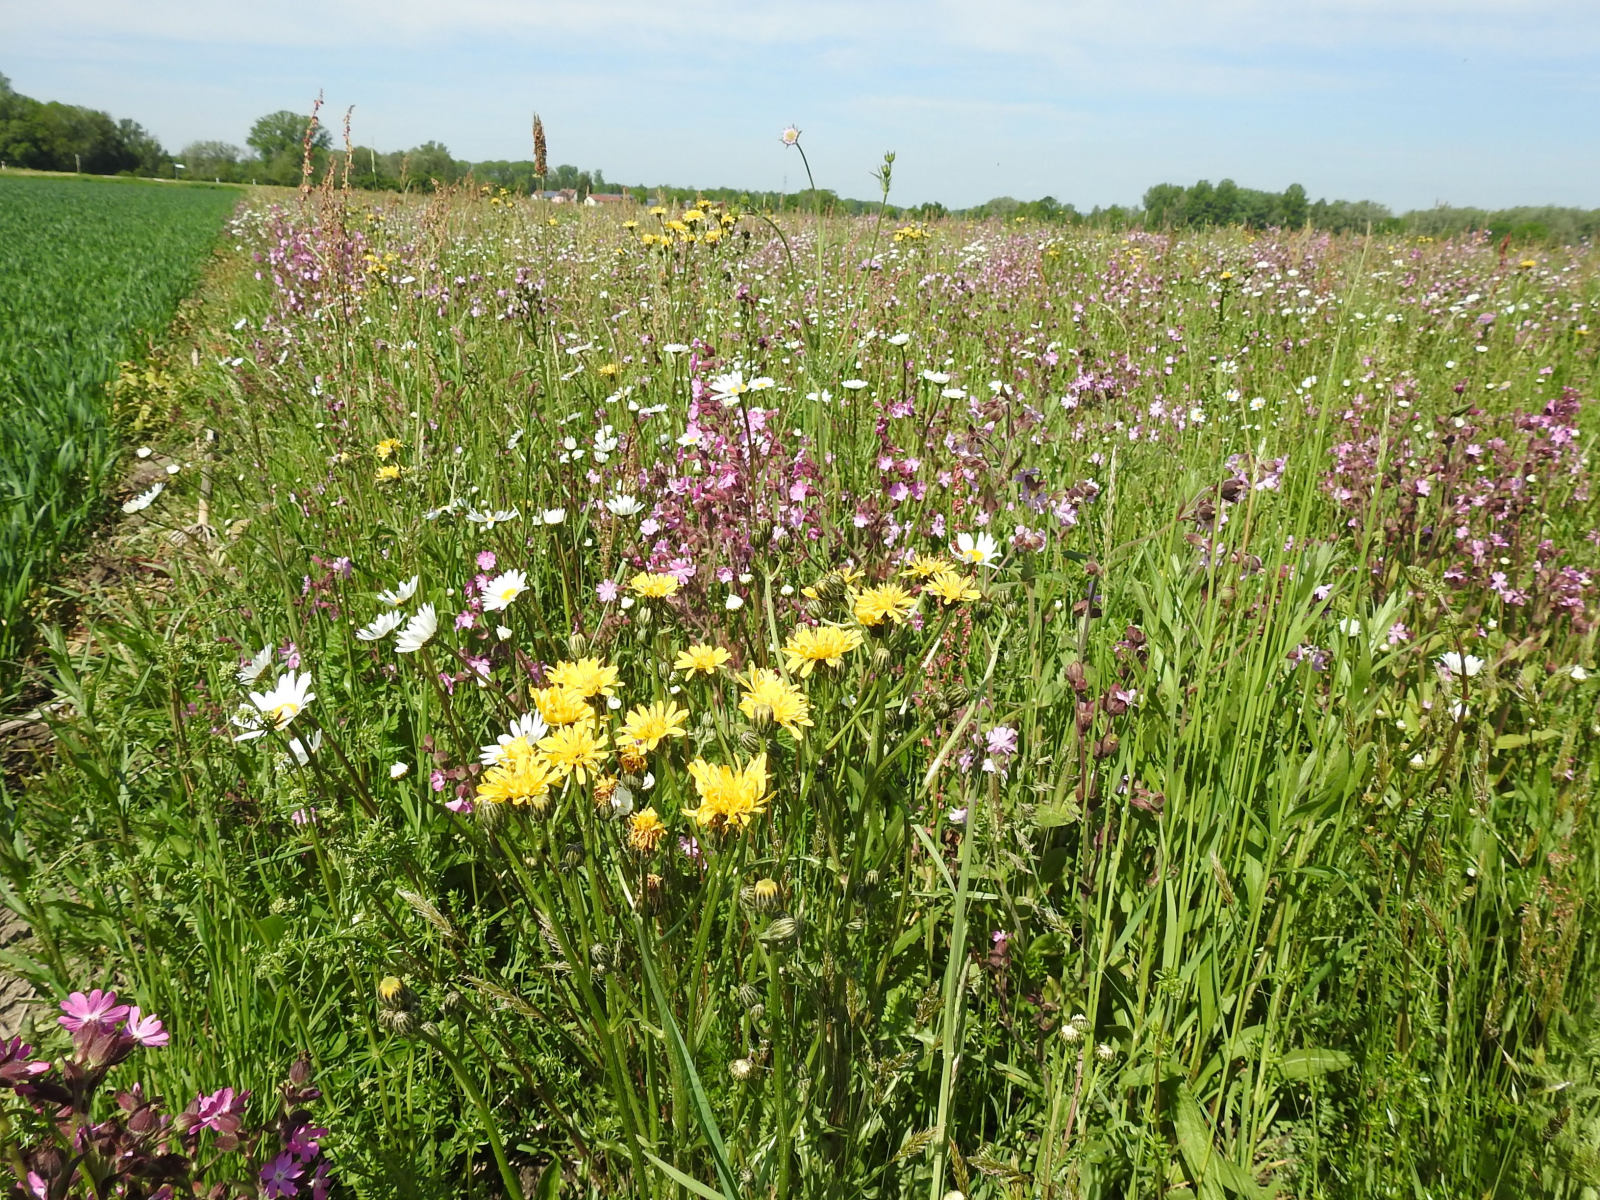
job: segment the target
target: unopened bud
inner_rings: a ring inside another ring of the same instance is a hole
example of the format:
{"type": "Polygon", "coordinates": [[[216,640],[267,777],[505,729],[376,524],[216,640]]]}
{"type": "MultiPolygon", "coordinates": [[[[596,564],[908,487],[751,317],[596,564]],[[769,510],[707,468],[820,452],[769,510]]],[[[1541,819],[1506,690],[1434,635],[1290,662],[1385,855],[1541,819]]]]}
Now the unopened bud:
{"type": "Polygon", "coordinates": [[[738,990],[738,996],[741,1003],[748,1009],[756,1007],[761,1001],[761,993],[754,985],[747,983],[740,986],[738,990]]]}
{"type": "Polygon", "coordinates": [[[764,747],[764,738],[754,730],[743,730],[738,737],[739,744],[744,753],[753,756],[761,752],[764,747]]]}
{"type": "Polygon", "coordinates": [[[758,733],[764,733],[772,726],[774,715],[774,709],[769,704],[756,704],[750,716],[750,723],[753,730],[758,733]]]}
{"type": "Polygon", "coordinates": [[[729,1063],[729,1075],[736,1081],[743,1081],[749,1078],[754,1069],[754,1063],[748,1058],[738,1058],[729,1063]]]}
{"type": "Polygon", "coordinates": [[[1096,758],[1101,759],[1109,758],[1116,754],[1120,744],[1118,738],[1112,734],[1107,734],[1094,746],[1094,754],[1096,758]]]}
{"type": "Polygon", "coordinates": [[[588,641],[582,633],[572,633],[567,642],[569,655],[574,659],[581,659],[587,654],[589,646],[588,641]]]}

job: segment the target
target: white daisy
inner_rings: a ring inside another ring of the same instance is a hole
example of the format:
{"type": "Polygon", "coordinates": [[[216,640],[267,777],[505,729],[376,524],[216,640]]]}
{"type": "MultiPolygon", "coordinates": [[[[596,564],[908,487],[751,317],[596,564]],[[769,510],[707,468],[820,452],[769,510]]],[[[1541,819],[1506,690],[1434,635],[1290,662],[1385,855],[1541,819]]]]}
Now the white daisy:
{"type": "Polygon", "coordinates": [[[161,493],[165,487],[165,483],[157,482],[148,490],[122,504],[122,511],[127,514],[133,514],[147,509],[161,493]]]}
{"type": "Polygon", "coordinates": [[[397,610],[380,614],[367,625],[356,632],[356,637],[360,640],[369,642],[381,640],[405,622],[405,615],[397,610]]]}
{"type": "Polygon", "coordinates": [[[239,683],[247,686],[255,682],[264,670],[272,658],[274,647],[270,643],[255,654],[251,660],[236,672],[236,677],[239,683]]]}
{"type": "Polygon", "coordinates": [[[264,693],[251,693],[249,699],[255,711],[251,712],[248,705],[235,723],[244,727],[245,731],[235,738],[236,742],[260,737],[270,729],[283,730],[316,696],[309,690],[313,681],[309,673],[289,672],[280,678],[270,690],[264,693]]]}
{"type": "Polygon", "coordinates": [[[389,770],[389,775],[392,780],[398,780],[404,777],[409,771],[409,765],[403,762],[397,762],[392,764],[389,770]]]}
{"type": "Polygon", "coordinates": [[[319,751],[322,743],[322,730],[317,730],[304,742],[297,738],[291,738],[288,744],[294,760],[302,767],[307,766],[310,761],[311,755],[319,751]]]}
{"type": "Polygon", "coordinates": [[[559,525],[564,521],[566,513],[564,508],[557,508],[543,510],[541,517],[542,523],[546,525],[559,525]]]}
{"type": "Polygon", "coordinates": [[[483,608],[488,611],[504,611],[527,587],[526,574],[513,568],[489,582],[483,594],[483,608]]]}
{"type": "Polygon", "coordinates": [[[636,515],[643,510],[644,506],[636,497],[626,494],[619,494],[606,501],[605,506],[609,512],[618,517],[627,517],[636,515]]]}
{"type": "Polygon", "coordinates": [[[1480,673],[1486,662],[1483,658],[1469,654],[1464,656],[1452,650],[1439,657],[1438,662],[1449,675],[1475,677],[1480,673]]]}
{"type": "Polygon", "coordinates": [[[954,547],[957,557],[964,561],[987,567],[998,566],[999,556],[998,546],[993,536],[986,532],[979,533],[976,537],[970,533],[964,532],[958,535],[954,547]]]}
{"type": "Polygon", "coordinates": [[[404,629],[396,635],[396,650],[400,653],[412,653],[422,648],[434,635],[437,629],[437,621],[434,606],[430,604],[421,606],[411,618],[404,629]]]}
{"type": "Polygon", "coordinates": [[[735,371],[730,373],[714,377],[710,384],[712,397],[725,407],[730,407],[739,403],[740,397],[751,388],[744,380],[741,371],[735,371]]]}
{"type": "Polygon", "coordinates": [[[530,745],[534,745],[548,734],[548,726],[540,714],[534,712],[521,716],[512,722],[507,733],[499,736],[496,743],[481,747],[480,762],[486,767],[498,766],[503,760],[505,747],[516,738],[524,738],[530,745]]]}
{"type": "Polygon", "coordinates": [[[406,603],[413,598],[416,593],[419,583],[419,576],[413,575],[410,579],[400,584],[392,591],[385,591],[378,594],[378,599],[395,607],[406,603]]]}

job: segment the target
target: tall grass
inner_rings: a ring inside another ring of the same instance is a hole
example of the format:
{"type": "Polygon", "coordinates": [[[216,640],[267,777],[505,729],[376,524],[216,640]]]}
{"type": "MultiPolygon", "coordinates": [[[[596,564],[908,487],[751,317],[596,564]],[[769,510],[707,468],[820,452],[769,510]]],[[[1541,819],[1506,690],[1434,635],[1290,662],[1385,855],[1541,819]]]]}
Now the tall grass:
{"type": "Polygon", "coordinates": [[[59,552],[73,543],[98,511],[117,459],[105,392],[120,362],[142,354],[193,285],[225,217],[239,199],[237,190],[8,175],[0,178],[0,686],[15,682],[15,661],[27,644],[30,596],[49,581],[59,552]]]}
{"type": "MultiPolygon", "coordinates": [[[[13,795],[3,894],[36,935],[10,962],[48,990],[114,979],[175,1030],[152,1084],[177,1098],[225,1083],[264,1092],[302,1048],[316,1058],[344,1186],[364,1195],[512,1195],[556,1184],[585,1195],[1572,1196],[1597,1185],[1593,797],[1596,741],[1590,407],[1597,275],[1587,250],[1506,263],[1487,245],[1298,237],[1049,236],[1024,223],[903,227],[809,220],[773,226],[714,207],[620,217],[461,194],[418,206],[253,211],[232,232],[262,255],[267,293],[244,296],[203,355],[221,447],[210,511],[217,535],[166,553],[171,585],[115,598],[81,654],[54,640],[50,680],[67,701],[56,767],[13,795]],[[593,771],[496,803],[479,752],[541,701],[556,724],[561,664],[593,657],[617,669],[616,707],[592,687],[576,724],[606,738],[593,771]],[[748,819],[715,819],[693,761],[766,771],[748,819]],[[246,695],[303,670],[317,695],[278,732],[236,743],[261,717],[246,695]],[[405,620],[434,605],[439,628],[419,649],[357,636],[414,574],[405,620]],[[628,710],[653,702],[687,709],[681,736],[620,756],[628,710]],[[808,625],[861,640],[807,672],[780,649],[808,625]],[[907,568],[909,551],[945,560],[948,604],[907,568]],[[876,621],[868,589],[897,585],[916,612],[876,621]],[[732,656],[706,674],[678,665],[696,643],[732,656]],[[748,695],[755,667],[778,673],[767,701],[748,695]],[[806,695],[811,726],[784,707],[785,686],[806,695]]],[[[185,497],[153,506],[149,547],[188,521],[185,497]]]]}

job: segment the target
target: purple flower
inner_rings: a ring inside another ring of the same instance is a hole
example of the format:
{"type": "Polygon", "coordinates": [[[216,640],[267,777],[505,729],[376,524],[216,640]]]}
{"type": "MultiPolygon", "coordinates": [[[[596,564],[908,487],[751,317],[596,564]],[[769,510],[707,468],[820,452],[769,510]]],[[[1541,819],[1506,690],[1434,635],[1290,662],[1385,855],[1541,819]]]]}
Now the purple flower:
{"type": "Polygon", "coordinates": [[[80,992],[73,992],[59,1006],[65,1015],[57,1019],[59,1024],[70,1031],[77,1032],[87,1025],[112,1028],[128,1015],[129,1006],[116,1004],[117,992],[94,989],[86,996],[80,992]]]}
{"type": "Polygon", "coordinates": [[[301,661],[297,646],[293,641],[285,645],[279,652],[279,656],[288,670],[298,670],[301,661]]]}
{"type": "Polygon", "coordinates": [[[281,1154],[261,1170],[260,1178],[263,1185],[263,1195],[269,1200],[275,1200],[279,1197],[298,1195],[298,1190],[293,1181],[304,1175],[303,1167],[293,1156],[286,1152],[281,1154]]]}
{"type": "Polygon", "coordinates": [[[320,1139],[326,1137],[329,1131],[325,1128],[319,1128],[306,1124],[298,1127],[291,1133],[285,1145],[286,1151],[302,1159],[308,1160],[317,1156],[320,1151],[320,1139]]]}
{"type": "Polygon", "coordinates": [[[616,582],[610,579],[605,579],[596,588],[596,594],[601,603],[611,603],[616,601],[620,594],[620,590],[616,582]]]}
{"type": "Polygon", "coordinates": [[[489,550],[482,550],[476,556],[476,562],[479,569],[486,572],[494,569],[497,563],[497,559],[495,553],[489,550]]]}
{"type": "Polygon", "coordinates": [[[442,792],[446,786],[446,776],[442,770],[436,769],[430,774],[430,786],[434,792],[442,792]]]}
{"type": "Polygon", "coordinates": [[[459,797],[445,802],[445,807],[450,811],[464,816],[471,815],[474,811],[473,801],[466,798],[459,797]]]}
{"type": "Polygon", "coordinates": [[[220,1133],[230,1134],[237,1131],[248,1092],[237,1093],[230,1087],[225,1087],[208,1096],[203,1094],[198,1095],[195,1104],[198,1125],[220,1133]]]}
{"type": "Polygon", "coordinates": [[[331,1186],[331,1181],[329,1177],[330,1167],[328,1161],[324,1160],[319,1162],[310,1180],[312,1200],[326,1200],[331,1186]]]}
{"type": "Polygon", "coordinates": [[[163,1029],[163,1022],[153,1014],[144,1014],[137,1005],[130,1008],[125,1029],[126,1034],[139,1044],[148,1048],[165,1047],[169,1041],[169,1033],[163,1029]]]}
{"type": "Polygon", "coordinates": [[[988,732],[986,740],[987,750],[991,756],[1010,756],[1016,754],[1018,743],[1016,729],[1002,725],[993,728],[988,732]]]}

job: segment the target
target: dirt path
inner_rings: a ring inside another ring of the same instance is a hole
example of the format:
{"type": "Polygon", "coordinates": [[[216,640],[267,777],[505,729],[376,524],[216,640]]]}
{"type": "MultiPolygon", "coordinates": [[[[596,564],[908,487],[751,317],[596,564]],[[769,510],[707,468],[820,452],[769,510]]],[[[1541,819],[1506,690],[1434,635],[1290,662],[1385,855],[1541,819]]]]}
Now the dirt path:
{"type": "MultiPolygon", "coordinates": [[[[34,1020],[39,1021],[44,1019],[39,1009],[40,1001],[30,984],[0,966],[0,1039],[8,1039],[19,1034],[30,1009],[34,1009],[34,1020]]],[[[27,928],[20,918],[7,911],[0,910],[0,948],[7,948],[27,937],[27,928]]]]}

